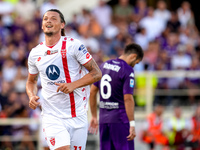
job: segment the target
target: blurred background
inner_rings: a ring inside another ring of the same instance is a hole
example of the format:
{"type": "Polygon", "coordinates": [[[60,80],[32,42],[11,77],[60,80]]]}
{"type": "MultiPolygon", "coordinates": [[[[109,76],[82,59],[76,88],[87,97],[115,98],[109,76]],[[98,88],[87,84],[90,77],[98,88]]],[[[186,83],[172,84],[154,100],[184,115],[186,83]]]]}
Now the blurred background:
{"type": "MultiPolygon", "coordinates": [[[[42,15],[49,9],[53,8],[60,9],[64,15],[67,23],[65,27],[66,35],[79,39],[84,43],[88,50],[99,65],[103,62],[109,59],[115,58],[121,55],[126,44],[133,42],[140,44],[144,51],[144,57],[141,63],[135,66],[135,76],[136,80],[134,93],[135,107],[136,132],[135,145],[135,150],[148,150],[151,144],[144,140],[144,134],[148,129],[150,125],[148,116],[153,113],[159,117],[159,123],[163,124],[159,129],[160,133],[167,138],[170,149],[185,150],[183,149],[200,150],[200,109],[199,105],[200,99],[200,36],[199,31],[200,17],[199,8],[196,1],[192,0],[189,1],[179,0],[174,1],[168,0],[75,0],[0,0],[0,150],[42,150],[42,146],[47,147],[40,124],[40,109],[31,110],[28,105],[28,98],[25,91],[25,86],[27,78],[27,60],[30,50],[44,40],[44,35],[41,29],[42,15]]],[[[99,135],[94,135],[88,134],[87,150],[99,150],[99,135]]],[[[154,148],[160,150],[165,147],[158,143],[154,148]]],[[[40,95],[41,84],[39,78],[38,85],[38,95],[40,95]]],[[[90,119],[90,109],[88,115],[88,123],[90,119]]]]}

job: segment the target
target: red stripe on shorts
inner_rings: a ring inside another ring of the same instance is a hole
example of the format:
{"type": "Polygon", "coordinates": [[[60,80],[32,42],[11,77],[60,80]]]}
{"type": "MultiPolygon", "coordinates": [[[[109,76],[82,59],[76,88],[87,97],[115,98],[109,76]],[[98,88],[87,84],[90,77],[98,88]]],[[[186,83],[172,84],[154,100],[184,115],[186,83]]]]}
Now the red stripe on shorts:
{"type": "MultiPolygon", "coordinates": [[[[63,65],[65,76],[67,83],[71,83],[71,80],[69,72],[67,60],[66,49],[66,41],[63,41],[62,44],[61,55],[62,53],[62,59],[63,65]]],[[[71,107],[71,113],[72,117],[76,117],[75,104],[74,94],[72,91],[70,94],[69,92],[71,107]]]]}

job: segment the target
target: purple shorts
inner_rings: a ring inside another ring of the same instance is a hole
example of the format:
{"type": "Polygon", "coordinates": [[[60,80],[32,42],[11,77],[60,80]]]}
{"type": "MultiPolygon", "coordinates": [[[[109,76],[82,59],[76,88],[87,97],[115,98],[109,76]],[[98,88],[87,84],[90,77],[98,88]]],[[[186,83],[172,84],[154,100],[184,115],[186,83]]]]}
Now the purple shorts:
{"type": "Polygon", "coordinates": [[[130,141],[127,141],[127,137],[129,134],[129,123],[107,123],[103,124],[100,124],[100,150],[134,150],[134,140],[130,141]]]}

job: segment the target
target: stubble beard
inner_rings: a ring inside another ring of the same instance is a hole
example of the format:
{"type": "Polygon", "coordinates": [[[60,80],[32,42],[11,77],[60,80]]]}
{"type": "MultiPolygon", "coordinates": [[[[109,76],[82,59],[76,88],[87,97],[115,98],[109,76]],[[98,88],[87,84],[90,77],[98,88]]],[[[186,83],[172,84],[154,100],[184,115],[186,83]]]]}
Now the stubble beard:
{"type": "Polygon", "coordinates": [[[49,37],[53,36],[53,32],[45,32],[44,34],[49,37]]]}

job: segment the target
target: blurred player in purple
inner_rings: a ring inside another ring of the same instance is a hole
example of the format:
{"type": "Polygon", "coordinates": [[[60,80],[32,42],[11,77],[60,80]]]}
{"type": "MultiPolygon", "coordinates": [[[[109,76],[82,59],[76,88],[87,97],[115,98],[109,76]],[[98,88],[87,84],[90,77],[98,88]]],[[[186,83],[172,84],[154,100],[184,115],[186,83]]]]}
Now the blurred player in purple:
{"type": "Polygon", "coordinates": [[[126,46],[123,54],[119,58],[106,61],[100,67],[102,73],[102,77],[100,81],[96,82],[91,86],[90,97],[90,107],[92,115],[91,121],[90,123],[89,132],[93,133],[97,133],[98,129],[97,110],[97,96],[98,90],[100,97],[100,103],[99,105],[100,109],[99,118],[100,140],[100,150],[134,150],[134,142],[133,140],[136,135],[135,131],[134,110],[134,101],[133,97],[134,83],[134,72],[133,67],[142,60],[143,56],[143,52],[142,48],[138,45],[133,43],[126,46]]]}

